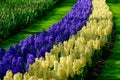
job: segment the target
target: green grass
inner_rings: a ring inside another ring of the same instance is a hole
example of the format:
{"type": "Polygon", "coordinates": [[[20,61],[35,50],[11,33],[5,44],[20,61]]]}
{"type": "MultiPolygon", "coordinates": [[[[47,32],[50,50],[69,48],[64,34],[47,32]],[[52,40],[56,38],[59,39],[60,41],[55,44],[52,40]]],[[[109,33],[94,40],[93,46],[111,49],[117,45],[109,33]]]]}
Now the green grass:
{"type": "Polygon", "coordinates": [[[53,8],[55,7],[56,3],[57,3],[61,0],[3,0],[6,2],[1,3],[0,1],[0,42],[8,38],[10,38],[8,37],[17,33],[17,31],[20,31],[28,27],[30,24],[35,23],[36,20],[41,18],[41,16],[45,15],[43,14],[49,11],[53,8]],[[26,26],[23,26],[24,25],[26,26]]]}
{"type": "Polygon", "coordinates": [[[28,28],[18,34],[16,34],[16,35],[12,37],[7,40],[0,43],[0,48],[2,48],[9,49],[7,48],[11,45],[15,45],[15,44],[20,42],[20,40],[22,40],[31,35],[32,34],[36,34],[37,32],[41,32],[44,28],[44,30],[48,30],[48,28],[52,26],[52,24],[56,23],[60,20],[70,11],[73,6],[77,1],[78,0],[62,0],[62,2],[57,5],[55,9],[54,8],[51,12],[47,12],[49,13],[43,18],[34,24],[32,25],[28,28]]]}
{"type": "MultiPolygon", "coordinates": [[[[105,62],[105,64],[98,78],[96,79],[99,80],[120,80],[120,2],[118,3],[108,3],[109,6],[111,11],[113,12],[114,19],[113,20],[115,24],[114,23],[114,27],[116,31],[115,40],[114,47],[112,51],[112,53],[109,57],[105,62]]],[[[107,52],[106,54],[108,54],[107,52]]]]}

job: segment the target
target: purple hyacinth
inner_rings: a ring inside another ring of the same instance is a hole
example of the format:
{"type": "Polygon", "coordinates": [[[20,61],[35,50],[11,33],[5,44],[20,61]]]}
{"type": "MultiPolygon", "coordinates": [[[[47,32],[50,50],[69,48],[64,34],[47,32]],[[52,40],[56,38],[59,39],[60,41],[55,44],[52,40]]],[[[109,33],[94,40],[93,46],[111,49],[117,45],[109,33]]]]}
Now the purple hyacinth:
{"type": "Polygon", "coordinates": [[[28,71],[29,67],[29,65],[35,62],[35,58],[32,54],[28,54],[27,57],[27,62],[26,67],[26,71],[28,71]]]}
{"type": "Polygon", "coordinates": [[[17,64],[17,60],[14,56],[12,59],[12,70],[13,74],[17,73],[18,71],[17,72],[17,67],[16,62],[17,64]]]}
{"type": "Polygon", "coordinates": [[[16,66],[17,68],[17,72],[23,73],[24,72],[24,68],[23,64],[24,66],[24,61],[22,57],[18,57],[17,60],[16,66]]]}
{"type": "Polygon", "coordinates": [[[55,40],[55,44],[58,44],[59,42],[63,41],[62,35],[60,34],[59,33],[55,40]]]}
{"type": "Polygon", "coordinates": [[[5,50],[3,48],[1,49],[0,50],[0,60],[2,60],[2,58],[5,54],[5,50]]]}
{"type": "Polygon", "coordinates": [[[46,48],[44,47],[43,47],[39,50],[41,51],[36,54],[37,58],[44,57],[45,57],[46,48]]]}
{"type": "Polygon", "coordinates": [[[52,47],[51,43],[50,45],[49,43],[46,47],[46,51],[49,52],[50,52],[50,50],[52,47]]]}

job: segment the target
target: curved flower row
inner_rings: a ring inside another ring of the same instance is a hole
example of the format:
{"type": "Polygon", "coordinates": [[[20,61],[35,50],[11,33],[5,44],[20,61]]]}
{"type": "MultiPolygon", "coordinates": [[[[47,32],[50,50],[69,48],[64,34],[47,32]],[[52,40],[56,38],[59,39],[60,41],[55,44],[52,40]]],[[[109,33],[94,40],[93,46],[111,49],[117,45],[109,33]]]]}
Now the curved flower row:
{"type": "Polygon", "coordinates": [[[86,65],[86,63],[91,63],[91,57],[94,53],[95,50],[99,50],[102,46],[104,46],[107,41],[109,35],[111,34],[113,22],[112,24],[112,14],[109,10],[109,8],[105,2],[105,0],[93,0],[92,2],[93,6],[93,10],[91,15],[90,16],[86,26],[83,27],[82,30],[77,33],[77,35],[72,36],[68,41],[64,41],[64,43],[59,43],[58,45],[54,45],[53,49],[49,52],[51,53],[46,53],[45,58],[39,58],[41,59],[36,58],[36,61],[29,67],[29,71],[27,72],[23,75],[20,73],[18,73],[13,76],[12,72],[11,71],[7,71],[7,73],[5,77],[4,76],[4,80],[12,80],[12,79],[16,80],[20,79],[18,80],[66,80],[69,78],[73,78],[75,74],[79,75],[83,73],[83,67],[87,66],[86,65]]]}
{"type": "Polygon", "coordinates": [[[0,75],[3,76],[4,76],[7,70],[12,70],[12,71],[14,74],[18,72],[25,73],[23,72],[28,71],[29,65],[35,62],[35,58],[45,57],[45,52],[50,52],[50,50],[53,46],[53,44],[59,44],[57,43],[62,42],[68,40],[71,35],[75,35],[77,32],[78,31],[86,24],[88,16],[90,15],[92,10],[91,9],[92,5],[91,0],[78,0],[78,1],[74,6],[70,12],[60,21],[56,24],[55,24],[50,28],[49,28],[48,32],[46,31],[44,31],[41,33],[36,34],[36,36],[34,35],[32,35],[25,40],[24,41],[22,40],[18,45],[17,43],[14,47],[12,46],[9,47],[8,51],[3,50],[5,49],[0,49],[0,75]],[[24,65],[25,67],[27,69],[24,69],[24,65]]]}

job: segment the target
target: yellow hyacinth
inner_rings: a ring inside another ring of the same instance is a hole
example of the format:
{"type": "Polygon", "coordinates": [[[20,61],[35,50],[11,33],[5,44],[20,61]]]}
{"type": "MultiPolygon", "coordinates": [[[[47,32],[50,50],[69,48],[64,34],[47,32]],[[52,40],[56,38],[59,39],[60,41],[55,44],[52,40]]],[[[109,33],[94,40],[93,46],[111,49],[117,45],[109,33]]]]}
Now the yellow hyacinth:
{"type": "Polygon", "coordinates": [[[13,80],[23,80],[23,75],[20,73],[16,73],[18,74],[15,74],[13,78],[15,79],[13,80]]]}
{"type": "Polygon", "coordinates": [[[25,73],[23,79],[24,80],[28,80],[30,77],[28,73],[25,73]]]}
{"type": "Polygon", "coordinates": [[[14,80],[12,79],[13,75],[11,70],[8,70],[5,77],[4,76],[4,80],[14,80]]]}

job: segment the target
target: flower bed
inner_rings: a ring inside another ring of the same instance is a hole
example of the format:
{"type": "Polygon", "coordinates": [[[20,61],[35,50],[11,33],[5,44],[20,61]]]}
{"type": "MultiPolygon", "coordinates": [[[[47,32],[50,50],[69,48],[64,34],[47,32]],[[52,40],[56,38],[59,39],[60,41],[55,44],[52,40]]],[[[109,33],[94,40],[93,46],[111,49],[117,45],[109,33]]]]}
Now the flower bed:
{"type": "Polygon", "coordinates": [[[64,43],[59,43],[58,45],[54,45],[50,52],[45,54],[45,58],[43,58],[41,57],[40,59],[36,58],[35,62],[29,67],[29,71],[27,72],[23,75],[20,73],[14,74],[13,76],[11,71],[7,71],[7,73],[5,77],[4,78],[5,80],[10,79],[12,80],[14,77],[14,80],[22,79],[25,80],[46,80],[46,79],[53,80],[65,80],[69,79],[74,80],[74,79],[76,80],[78,79],[74,77],[77,75],[81,75],[78,80],[84,79],[83,78],[83,76],[86,65],[89,64],[88,66],[91,66],[91,58],[94,54],[94,52],[100,50],[101,48],[101,47],[105,46],[105,45],[108,40],[109,35],[111,34],[113,22],[112,24],[112,14],[109,10],[109,8],[106,3],[105,0],[92,0],[93,10],[86,25],[76,34],[78,35],[74,35],[67,41],[62,42],[64,43]]]}
{"type": "Polygon", "coordinates": [[[53,46],[54,44],[58,44],[60,42],[67,41],[71,36],[72,35],[76,35],[77,32],[85,25],[86,25],[87,19],[90,14],[91,14],[92,6],[91,0],[78,0],[78,1],[74,6],[70,12],[60,21],[56,24],[55,24],[50,28],[49,28],[48,32],[46,31],[44,31],[35,35],[32,35],[25,40],[23,41],[22,39],[20,43],[15,45],[14,48],[12,45],[6,52],[4,49],[0,49],[0,61],[1,59],[0,66],[0,73],[2,77],[4,76],[7,70],[12,70],[13,74],[17,73],[18,72],[23,73],[28,70],[30,64],[34,63],[36,56],[37,58],[44,57],[45,57],[45,52],[50,52],[50,50],[53,46]]]}

